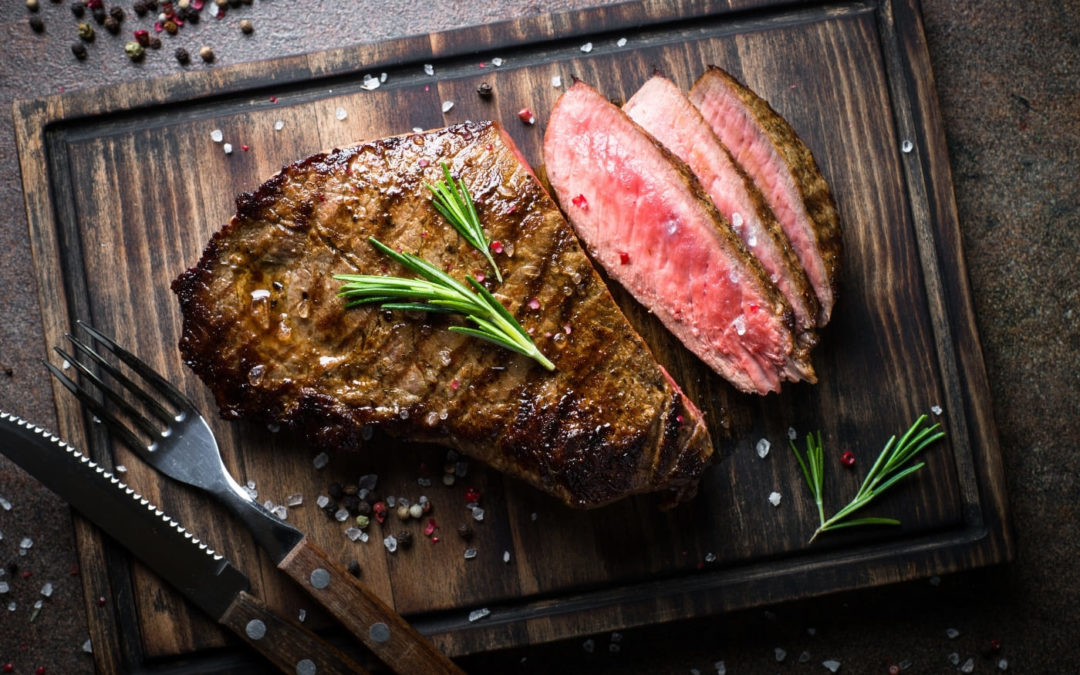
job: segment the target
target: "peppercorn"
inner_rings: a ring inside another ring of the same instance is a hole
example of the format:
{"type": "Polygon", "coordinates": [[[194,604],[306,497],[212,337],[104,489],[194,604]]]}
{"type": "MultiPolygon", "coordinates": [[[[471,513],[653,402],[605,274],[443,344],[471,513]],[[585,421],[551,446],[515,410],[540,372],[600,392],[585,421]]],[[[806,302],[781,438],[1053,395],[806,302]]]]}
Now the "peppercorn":
{"type": "Polygon", "coordinates": [[[362,516],[370,516],[372,512],[372,508],[370,503],[365,500],[360,500],[356,509],[358,514],[362,516]]]}
{"type": "Polygon", "coordinates": [[[163,26],[164,31],[170,35],[176,35],[178,31],[178,25],[173,20],[169,19],[164,22],[162,28],[163,26]]]}
{"type": "Polygon", "coordinates": [[[359,499],[355,494],[344,495],[342,502],[342,507],[349,511],[351,513],[358,513],[359,499]]]}
{"type": "Polygon", "coordinates": [[[219,9],[219,10],[223,10],[228,8],[228,0],[215,0],[215,3],[219,9]]]}
{"type": "Polygon", "coordinates": [[[117,20],[118,22],[122,22],[126,17],[124,10],[118,6],[113,6],[109,11],[110,16],[117,20]]]}
{"type": "Polygon", "coordinates": [[[239,0],[228,0],[228,4],[233,8],[237,8],[241,5],[241,1],[239,0]]]}
{"type": "Polygon", "coordinates": [[[413,542],[413,536],[411,532],[407,530],[401,530],[396,536],[399,548],[406,549],[410,548],[413,542]]]}
{"type": "Polygon", "coordinates": [[[144,29],[135,30],[133,34],[135,39],[138,43],[144,47],[148,47],[150,42],[150,36],[148,31],[144,29]]]}
{"type": "Polygon", "coordinates": [[[183,48],[177,48],[175,52],[175,56],[178,62],[182,65],[186,65],[190,63],[190,56],[187,50],[183,48]]]}
{"type": "Polygon", "coordinates": [[[333,503],[329,503],[324,507],[322,508],[323,512],[327,515],[328,518],[336,520],[336,513],[338,509],[337,505],[333,503]]]}
{"type": "Polygon", "coordinates": [[[359,577],[361,573],[361,569],[359,564],[357,560],[353,560],[348,563],[347,568],[348,572],[355,577],[359,577]]]}
{"type": "Polygon", "coordinates": [[[406,503],[402,503],[397,506],[396,511],[398,518],[402,520],[408,520],[410,516],[410,506],[406,503]]]}
{"type": "Polygon", "coordinates": [[[254,29],[252,22],[250,20],[244,19],[240,24],[240,28],[243,33],[249,35],[253,33],[254,29]]]}
{"type": "Polygon", "coordinates": [[[158,8],[158,0],[144,0],[145,4],[149,11],[156,11],[158,8]]]}
{"type": "Polygon", "coordinates": [[[135,41],[130,41],[125,46],[125,51],[132,61],[141,61],[145,54],[145,51],[142,45],[135,41]]]}
{"type": "Polygon", "coordinates": [[[155,49],[160,49],[162,45],[161,39],[155,36],[150,37],[150,48],[155,49]]]}
{"type": "Polygon", "coordinates": [[[44,23],[40,16],[34,15],[29,18],[29,24],[33,31],[38,33],[42,33],[44,31],[45,27],[44,23]]]}
{"type": "Polygon", "coordinates": [[[107,16],[107,13],[104,8],[98,8],[92,10],[92,15],[94,19],[99,25],[103,24],[107,16]]]}
{"type": "Polygon", "coordinates": [[[86,59],[88,54],[85,45],[81,42],[76,42],[71,45],[71,49],[74,55],[77,59],[82,60],[86,59]]]}
{"type": "Polygon", "coordinates": [[[471,539],[473,535],[473,530],[468,524],[464,523],[457,526],[457,533],[463,540],[467,541],[471,539]]]}
{"type": "Polygon", "coordinates": [[[241,0],[243,5],[249,6],[253,4],[253,0],[241,0]]]}
{"type": "Polygon", "coordinates": [[[334,482],[328,487],[328,491],[330,498],[336,500],[340,500],[344,494],[343,489],[340,483],[334,482]]]}
{"type": "Polygon", "coordinates": [[[78,24],[77,31],[80,38],[86,42],[93,42],[95,38],[95,33],[93,27],[88,23],[85,22],[78,24]]]}
{"type": "Polygon", "coordinates": [[[177,5],[180,10],[185,11],[190,8],[190,0],[179,0],[177,5]]]}
{"type": "Polygon", "coordinates": [[[136,0],[133,5],[133,9],[137,15],[137,16],[141,17],[145,16],[149,12],[148,8],[147,3],[142,0],[136,0]]]}
{"type": "Polygon", "coordinates": [[[71,10],[76,19],[80,19],[84,17],[85,11],[85,5],[77,2],[71,6],[71,10]]]}
{"type": "Polygon", "coordinates": [[[355,484],[349,484],[345,485],[342,489],[343,493],[349,495],[357,495],[359,491],[359,486],[355,484]]]}
{"type": "Polygon", "coordinates": [[[39,8],[39,4],[38,0],[26,0],[26,6],[29,11],[33,12],[37,12],[39,8]]]}
{"type": "Polygon", "coordinates": [[[119,33],[120,29],[120,22],[112,16],[108,16],[104,22],[104,26],[109,33],[115,35],[119,33]]]}
{"type": "Polygon", "coordinates": [[[491,99],[493,92],[493,87],[487,82],[483,82],[477,87],[477,92],[480,97],[484,99],[491,99]]]}
{"type": "Polygon", "coordinates": [[[367,528],[370,524],[370,518],[365,515],[358,515],[355,519],[356,524],[357,528],[363,530],[367,528]]]}
{"type": "Polygon", "coordinates": [[[200,12],[193,9],[188,11],[187,16],[185,20],[194,25],[200,23],[200,12]]]}
{"type": "Polygon", "coordinates": [[[373,504],[373,514],[376,520],[381,524],[386,520],[387,508],[386,503],[382,501],[378,501],[373,504]]]}
{"type": "Polygon", "coordinates": [[[424,506],[429,502],[422,503],[424,504],[418,503],[414,504],[409,507],[408,512],[410,517],[418,519],[422,517],[425,512],[424,506]]]}

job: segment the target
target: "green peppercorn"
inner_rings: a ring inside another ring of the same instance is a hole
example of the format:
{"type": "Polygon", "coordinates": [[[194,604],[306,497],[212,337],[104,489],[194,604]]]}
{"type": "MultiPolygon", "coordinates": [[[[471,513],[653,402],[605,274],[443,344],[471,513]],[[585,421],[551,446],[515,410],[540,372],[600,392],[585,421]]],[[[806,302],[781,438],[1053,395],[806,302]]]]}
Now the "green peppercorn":
{"type": "Polygon", "coordinates": [[[125,51],[132,61],[138,61],[142,60],[145,54],[145,50],[142,45],[135,41],[130,41],[125,46],[125,51]]]}
{"type": "Polygon", "coordinates": [[[76,42],[71,45],[71,50],[73,54],[77,59],[81,60],[85,60],[87,57],[87,51],[85,45],[81,42],[76,42]]]}
{"type": "Polygon", "coordinates": [[[109,33],[115,35],[119,34],[120,30],[120,24],[118,20],[111,16],[110,16],[105,19],[104,26],[109,33]]]}
{"type": "Polygon", "coordinates": [[[204,46],[200,48],[199,54],[202,60],[207,63],[212,63],[215,59],[215,55],[213,50],[208,46],[204,46]]]}
{"type": "Polygon", "coordinates": [[[240,24],[240,28],[243,33],[249,35],[254,32],[254,28],[252,23],[250,20],[244,19],[240,24]]]}
{"type": "Polygon", "coordinates": [[[370,524],[370,520],[369,516],[365,515],[358,515],[355,519],[356,524],[359,529],[363,530],[367,528],[370,524]]]}
{"type": "Polygon", "coordinates": [[[175,52],[175,56],[178,62],[182,65],[186,65],[190,63],[190,56],[187,50],[183,48],[177,48],[175,52]]]}
{"type": "Polygon", "coordinates": [[[93,42],[95,38],[95,33],[93,28],[89,23],[83,22],[78,24],[77,31],[79,37],[86,42],[93,42]]]}
{"type": "Polygon", "coordinates": [[[29,24],[33,31],[38,33],[42,33],[44,31],[45,27],[44,23],[40,16],[34,15],[29,18],[29,24]]]}

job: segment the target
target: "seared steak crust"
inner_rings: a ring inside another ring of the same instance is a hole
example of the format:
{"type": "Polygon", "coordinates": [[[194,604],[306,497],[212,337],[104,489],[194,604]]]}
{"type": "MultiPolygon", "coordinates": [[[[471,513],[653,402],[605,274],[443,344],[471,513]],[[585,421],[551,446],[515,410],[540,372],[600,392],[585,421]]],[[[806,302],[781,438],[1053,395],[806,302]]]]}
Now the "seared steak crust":
{"type": "Polygon", "coordinates": [[[441,443],[523,479],[577,507],[598,506],[633,493],[667,491],[677,500],[691,497],[713,448],[701,415],[666,374],[621,313],[563,217],[498,125],[467,123],[436,131],[393,137],[310,157],[287,167],[255,191],[237,198],[237,215],[213,237],[198,264],[173,281],[184,318],[180,348],[186,362],[214,392],[223,416],[281,423],[302,430],[315,444],[337,448],[361,446],[364,425],[372,425],[400,438],[441,443]],[[369,306],[347,310],[332,275],[342,273],[412,275],[368,244],[371,235],[393,248],[417,254],[459,278],[484,275],[488,265],[434,209],[424,184],[441,178],[440,161],[466,182],[488,235],[505,250],[496,257],[505,282],[484,281],[526,329],[557,370],[550,373],[528,358],[444,329],[461,319],[434,314],[392,312],[369,306]]]}

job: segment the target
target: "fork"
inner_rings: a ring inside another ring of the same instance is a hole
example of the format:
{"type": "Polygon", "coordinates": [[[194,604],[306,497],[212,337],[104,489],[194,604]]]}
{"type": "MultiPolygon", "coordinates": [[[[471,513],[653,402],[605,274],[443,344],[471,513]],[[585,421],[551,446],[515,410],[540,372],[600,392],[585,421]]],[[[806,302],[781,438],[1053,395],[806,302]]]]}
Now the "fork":
{"type": "Polygon", "coordinates": [[[210,493],[242,521],[274,563],[326,609],[390,668],[399,673],[463,673],[454,663],[354,577],[337,564],[299,530],[275,516],[238,484],[225,467],[213,432],[192,401],[146,363],[91,326],[79,320],[75,323],[94,339],[84,342],[68,332],[65,339],[145,407],[151,420],[83,362],[56,346],[55,351],[78,370],[78,381],[71,379],[52,363],[44,362],[50,373],[107,427],[110,433],[158,471],[178,481],[210,493]],[[147,386],[136,383],[86,342],[96,342],[130,368],[147,386]],[[125,416],[131,427],[93,394],[87,380],[125,416]]]}

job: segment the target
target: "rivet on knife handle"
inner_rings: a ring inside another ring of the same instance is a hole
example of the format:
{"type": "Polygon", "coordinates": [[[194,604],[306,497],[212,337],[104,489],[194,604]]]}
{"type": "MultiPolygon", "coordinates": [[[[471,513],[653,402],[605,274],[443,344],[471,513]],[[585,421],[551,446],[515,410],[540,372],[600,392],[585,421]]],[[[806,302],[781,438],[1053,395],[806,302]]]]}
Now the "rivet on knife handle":
{"type": "Polygon", "coordinates": [[[240,592],[219,620],[285,673],[307,673],[312,675],[368,673],[339,651],[320,640],[306,629],[292,623],[270,612],[258,599],[246,592],[240,592]]]}
{"type": "Polygon", "coordinates": [[[329,559],[327,555],[305,537],[277,566],[303,586],[339,621],[355,635],[384,663],[398,673],[459,674],[464,673],[431,643],[350,574],[329,559]]]}

